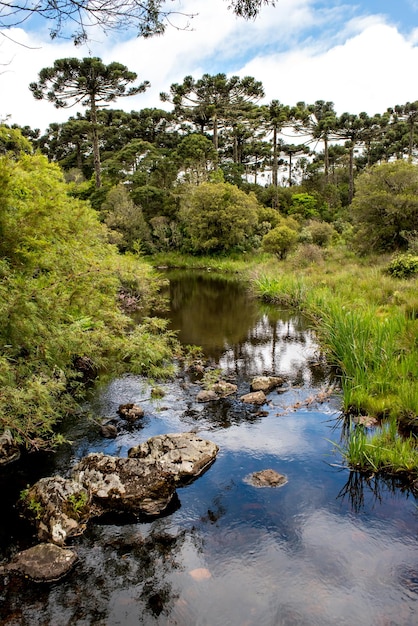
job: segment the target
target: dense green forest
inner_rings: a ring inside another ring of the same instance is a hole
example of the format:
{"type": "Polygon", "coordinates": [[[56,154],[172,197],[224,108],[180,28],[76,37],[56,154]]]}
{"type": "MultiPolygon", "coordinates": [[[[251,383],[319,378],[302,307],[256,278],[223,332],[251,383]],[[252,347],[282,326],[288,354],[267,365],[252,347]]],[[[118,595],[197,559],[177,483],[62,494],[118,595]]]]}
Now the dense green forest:
{"type": "Polygon", "coordinates": [[[132,87],[137,76],[116,62],[106,66],[98,58],[62,59],[43,71],[30,88],[36,99],[46,98],[61,107],[81,98],[87,109],[61,124],[51,124],[44,134],[28,127],[0,125],[1,332],[2,336],[0,420],[13,439],[33,447],[53,444],[55,423],[72,410],[87,378],[122,367],[153,376],[168,374],[177,345],[160,320],[145,317],[158,295],[158,279],[146,257],[166,259],[175,252],[204,265],[207,254],[218,260],[227,255],[251,271],[253,285],[262,297],[304,308],[315,319],[331,360],[343,373],[344,411],[403,419],[411,429],[416,427],[418,408],[416,357],[418,352],[416,278],[418,271],[418,167],[415,160],[418,143],[418,102],[402,104],[375,115],[345,113],[338,116],[332,102],[259,104],[265,92],[256,78],[204,74],[199,80],[189,76],[159,96],[172,110],[155,108],[128,112],[107,107],[108,102],[149,88],[147,83],[132,87]],[[133,326],[125,305],[133,300],[144,316],[140,325],[133,326]],[[351,371],[346,357],[356,352],[351,371]]]}

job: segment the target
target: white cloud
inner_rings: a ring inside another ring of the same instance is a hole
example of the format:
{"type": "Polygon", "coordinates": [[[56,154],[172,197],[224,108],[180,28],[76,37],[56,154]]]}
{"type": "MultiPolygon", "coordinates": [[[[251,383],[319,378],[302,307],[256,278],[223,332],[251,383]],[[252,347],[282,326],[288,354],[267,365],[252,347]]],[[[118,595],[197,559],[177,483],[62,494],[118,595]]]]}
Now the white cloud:
{"type": "Polygon", "coordinates": [[[294,104],[299,101],[313,102],[318,99],[333,101],[338,114],[346,111],[357,113],[364,111],[370,114],[384,112],[386,108],[395,104],[417,99],[416,87],[410,77],[410,68],[416,66],[418,61],[418,49],[393,27],[374,22],[367,22],[364,29],[340,44],[325,51],[319,50],[312,46],[282,54],[255,58],[241,69],[240,75],[252,74],[264,83],[268,100],[276,98],[287,104],[294,104]]]}
{"type": "MultiPolygon", "coordinates": [[[[146,40],[135,38],[125,41],[107,38],[98,32],[88,45],[77,49],[70,41],[49,41],[46,27],[43,32],[30,35],[19,29],[7,30],[7,35],[33,49],[17,45],[5,38],[0,39],[0,97],[0,118],[10,114],[11,122],[45,129],[50,122],[64,121],[76,113],[74,109],[56,110],[51,104],[34,100],[28,88],[29,83],[37,80],[39,71],[44,67],[51,66],[55,59],[71,56],[84,57],[90,54],[101,57],[105,62],[118,61],[137,73],[139,81],[150,80],[151,88],[145,93],[132,98],[121,99],[112,106],[133,110],[148,107],[163,107],[158,94],[190,74],[198,78],[205,72],[250,75],[263,82],[267,101],[276,98],[291,105],[301,100],[312,102],[318,99],[334,101],[338,112],[383,112],[388,106],[417,99],[409,68],[417,66],[418,49],[415,45],[418,37],[412,30],[409,39],[379,16],[353,18],[353,5],[342,5],[326,12],[314,10],[313,0],[281,0],[275,9],[266,7],[255,22],[246,22],[237,18],[227,9],[224,0],[184,0],[182,6],[185,13],[196,11],[200,14],[192,21],[193,31],[183,31],[168,27],[164,36],[146,40]]],[[[175,23],[184,24],[183,18],[178,17],[175,23]]]]}

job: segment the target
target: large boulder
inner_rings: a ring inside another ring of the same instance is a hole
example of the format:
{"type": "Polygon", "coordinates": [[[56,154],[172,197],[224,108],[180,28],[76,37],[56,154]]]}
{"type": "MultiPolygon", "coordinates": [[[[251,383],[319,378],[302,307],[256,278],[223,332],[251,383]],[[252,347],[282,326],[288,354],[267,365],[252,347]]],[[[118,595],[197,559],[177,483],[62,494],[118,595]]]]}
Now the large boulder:
{"type": "Polygon", "coordinates": [[[76,536],[84,531],[85,523],[91,514],[90,497],[88,491],[78,482],[56,476],[41,479],[22,495],[22,504],[28,516],[33,519],[37,528],[38,539],[43,542],[51,542],[58,545],[64,545],[68,537],[76,536]]]}
{"type": "Polygon", "coordinates": [[[215,460],[219,447],[213,442],[203,439],[196,434],[191,432],[160,435],[150,438],[145,442],[129,450],[128,457],[140,459],[142,463],[148,466],[152,466],[157,463],[168,473],[172,475],[176,482],[187,482],[201,475],[215,460]]]}
{"type": "Polygon", "coordinates": [[[78,560],[77,554],[72,550],[49,543],[42,543],[21,552],[16,555],[11,562],[3,567],[1,573],[17,573],[31,579],[36,582],[53,582],[62,579],[74,566],[78,560]]]}
{"type": "Polygon", "coordinates": [[[163,512],[169,505],[175,494],[175,487],[173,475],[166,472],[162,466],[156,462],[151,465],[134,458],[121,458],[109,456],[99,453],[92,453],[85,457],[74,467],[73,474],[75,480],[80,483],[87,489],[98,512],[115,511],[125,511],[149,515],[157,515],[163,512]]]}

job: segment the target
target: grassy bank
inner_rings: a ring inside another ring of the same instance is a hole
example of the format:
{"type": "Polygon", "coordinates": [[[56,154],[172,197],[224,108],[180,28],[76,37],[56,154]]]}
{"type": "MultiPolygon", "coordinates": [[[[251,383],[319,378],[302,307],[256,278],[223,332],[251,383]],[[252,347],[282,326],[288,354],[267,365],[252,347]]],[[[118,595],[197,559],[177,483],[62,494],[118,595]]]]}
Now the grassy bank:
{"type": "Polygon", "coordinates": [[[383,258],[359,259],[334,251],[320,262],[309,263],[300,255],[284,262],[272,261],[259,267],[252,274],[251,280],[255,290],[262,299],[299,308],[312,317],[322,346],[330,363],[335,366],[341,380],[343,412],[348,416],[370,415],[379,419],[383,426],[372,433],[362,426],[354,425],[348,430],[343,452],[350,466],[357,469],[376,472],[418,472],[418,455],[416,435],[418,431],[418,299],[416,279],[400,280],[387,275],[385,270],[388,260],[383,258]],[[407,433],[407,437],[399,435],[398,428],[407,433]]]}
{"type": "Polygon", "coordinates": [[[211,257],[191,257],[174,254],[153,258],[153,264],[192,269],[207,269],[238,274],[248,280],[256,294],[263,300],[299,309],[311,317],[328,360],[335,368],[340,377],[342,393],[342,410],[347,417],[370,415],[377,418],[384,425],[374,431],[353,423],[347,431],[342,450],[350,467],[367,471],[392,473],[401,472],[418,472],[418,452],[416,448],[416,435],[418,431],[418,298],[416,279],[396,279],[385,272],[389,259],[384,257],[358,258],[345,251],[331,250],[310,256],[310,250],[301,250],[282,262],[271,256],[211,257]],[[398,432],[398,425],[409,435],[403,438],[398,432]]]}

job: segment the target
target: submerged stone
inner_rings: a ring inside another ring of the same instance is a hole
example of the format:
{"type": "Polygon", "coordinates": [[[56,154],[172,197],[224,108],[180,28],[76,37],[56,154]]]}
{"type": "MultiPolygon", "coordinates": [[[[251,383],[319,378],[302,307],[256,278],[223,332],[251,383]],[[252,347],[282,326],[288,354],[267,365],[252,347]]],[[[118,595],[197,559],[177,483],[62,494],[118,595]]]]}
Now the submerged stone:
{"type": "Polygon", "coordinates": [[[19,574],[29,578],[36,582],[54,582],[63,578],[74,566],[78,560],[77,554],[72,550],[67,548],[63,548],[51,543],[42,543],[21,552],[16,555],[11,562],[4,567],[4,573],[10,572],[19,574]]]}
{"type": "Polygon", "coordinates": [[[245,480],[247,482],[252,485],[256,487],[279,487],[287,483],[288,481],[287,477],[271,469],[268,469],[256,472],[249,475],[245,480]]]}
{"type": "Polygon", "coordinates": [[[194,433],[180,433],[160,435],[150,438],[145,442],[129,450],[128,457],[139,459],[143,463],[151,466],[157,463],[162,467],[164,471],[172,475],[176,482],[187,481],[197,477],[203,473],[214,461],[218,452],[219,448],[216,444],[200,437],[194,433]]]}

